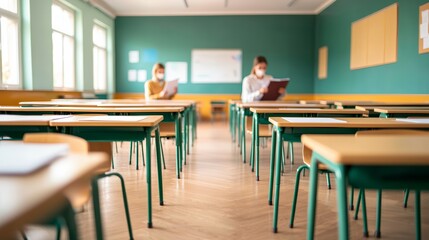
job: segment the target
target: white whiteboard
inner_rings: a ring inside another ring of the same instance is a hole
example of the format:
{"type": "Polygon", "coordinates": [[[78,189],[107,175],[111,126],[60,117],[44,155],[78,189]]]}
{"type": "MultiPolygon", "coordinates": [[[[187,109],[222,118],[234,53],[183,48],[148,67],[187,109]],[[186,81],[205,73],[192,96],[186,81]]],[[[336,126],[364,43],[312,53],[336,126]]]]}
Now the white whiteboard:
{"type": "Polygon", "coordinates": [[[193,49],[192,52],[192,82],[197,83],[240,83],[242,78],[242,51],[238,49],[193,49]]]}

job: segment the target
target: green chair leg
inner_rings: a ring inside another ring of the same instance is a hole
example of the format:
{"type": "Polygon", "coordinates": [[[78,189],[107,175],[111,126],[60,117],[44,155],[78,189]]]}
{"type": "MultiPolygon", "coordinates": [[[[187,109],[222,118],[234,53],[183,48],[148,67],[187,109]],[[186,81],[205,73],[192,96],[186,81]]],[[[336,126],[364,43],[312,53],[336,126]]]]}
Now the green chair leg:
{"type": "Polygon", "coordinates": [[[358,215],[360,207],[361,200],[362,198],[363,190],[361,190],[363,189],[359,190],[359,193],[357,199],[356,207],[355,209],[354,220],[357,220],[358,219],[358,215]]]}
{"type": "Polygon", "coordinates": [[[103,238],[102,222],[100,206],[99,194],[98,185],[98,179],[99,178],[95,177],[92,180],[91,184],[92,190],[92,198],[93,204],[94,218],[96,235],[96,239],[98,240],[102,240],[103,238]]]}
{"type": "Polygon", "coordinates": [[[415,193],[415,216],[416,234],[416,240],[420,240],[421,238],[421,210],[420,201],[421,203],[420,196],[420,190],[416,190],[415,193]]]}
{"type": "MultiPolygon", "coordinates": [[[[351,187],[350,192],[350,201],[349,208],[352,212],[354,209],[354,204],[353,206],[354,202],[354,187],[351,187]]],[[[359,197],[358,200],[359,202],[359,197]]]]}
{"type": "Polygon", "coordinates": [[[159,138],[159,140],[160,150],[162,162],[163,164],[163,168],[166,169],[166,167],[164,153],[162,142],[159,138]]]}
{"type": "Polygon", "coordinates": [[[118,177],[121,183],[121,186],[123,201],[125,212],[127,223],[128,230],[130,239],[133,239],[133,235],[131,221],[128,203],[126,190],[125,186],[125,182],[121,174],[120,174],[116,172],[110,172],[102,175],[99,178],[114,176],[118,177]]]}
{"type": "Polygon", "coordinates": [[[139,160],[138,162],[139,157],[139,153],[138,142],[134,142],[133,144],[135,144],[134,150],[135,148],[136,162],[136,170],[140,169],[139,168],[139,160]]]}
{"type": "Polygon", "coordinates": [[[367,216],[366,202],[365,191],[364,189],[360,189],[360,191],[363,194],[359,193],[360,196],[361,194],[362,210],[363,228],[363,236],[367,238],[368,237],[369,237],[368,227],[367,216]]]}
{"type": "Polygon", "coordinates": [[[144,153],[143,141],[138,142],[141,144],[141,151],[142,155],[141,153],[142,158],[142,162],[143,166],[145,166],[145,162],[144,153]]]}
{"type": "Polygon", "coordinates": [[[61,220],[59,219],[57,219],[55,223],[56,233],[56,240],[61,240],[61,236],[62,228],[61,220]]]}
{"type": "Polygon", "coordinates": [[[114,169],[115,167],[114,162],[114,158],[112,153],[111,162],[111,168],[114,169]]]}
{"type": "Polygon", "coordinates": [[[327,172],[325,173],[327,182],[328,189],[331,189],[331,185],[330,176],[329,172],[327,172]]]}
{"type": "Polygon", "coordinates": [[[409,189],[406,189],[404,194],[403,207],[406,208],[407,208],[408,199],[409,195],[409,189]]]}
{"type": "Polygon", "coordinates": [[[288,142],[289,147],[290,159],[291,165],[295,164],[294,163],[294,155],[293,142],[288,142]]]}
{"type": "Polygon", "coordinates": [[[74,209],[73,208],[69,202],[67,202],[67,204],[64,210],[62,215],[65,221],[68,231],[68,236],[69,240],[77,240],[78,238],[77,224],[76,222],[74,209]]]}
{"type": "Polygon", "coordinates": [[[309,169],[310,168],[306,165],[300,165],[302,166],[298,167],[296,175],[296,180],[294,188],[294,193],[292,205],[290,219],[289,228],[293,228],[294,224],[294,220],[296,208],[297,198],[298,196],[299,186],[301,171],[305,169],[309,169]]]}
{"type": "Polygon", "coordinates": [[[132,163],[132,156],[133,148],[133,144],[134,143],[130,142],[130,146],[129,157],[129,165],[133,164],[132,163]]]}
{"type": "Polygon", "coordinates": [[[282,144],[282,167],[281,165],[282,169],[282,174],[284,174],[285,170],[286,159],[285,154],[286,156],[285,151],[284,144],[282,144]]]}
{"type": "Polygon", "coordinates": [[[377,192],[377,201],[376,218],[376,225],[375,236],[376,238],[380,238],[381,236],[381,210],[382,204],[381,200],[382,196],[382,191],[380,188],[377,192]]]}

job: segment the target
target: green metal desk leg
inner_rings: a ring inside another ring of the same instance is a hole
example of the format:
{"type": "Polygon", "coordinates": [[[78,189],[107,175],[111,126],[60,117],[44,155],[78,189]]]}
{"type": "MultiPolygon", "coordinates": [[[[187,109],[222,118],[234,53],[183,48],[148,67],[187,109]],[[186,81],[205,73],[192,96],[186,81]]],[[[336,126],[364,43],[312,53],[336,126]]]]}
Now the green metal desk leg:
{"type": "MultiPolygon", "coordinates": [[[[337,187],[337,194],[338,216],[338,222],[339,224],[338,229],[339,235],[338,235],[340,240],[345,240],[349,239],[348,236],[348,218],[347,195],[347,181],[345,175],[345,167],[341,165],[342,166],[337,166],[337,168],[335,172],[337,187]]],[[[314,171],[313,167],[310,171],[314,171]]]]}
{"type": "Polygon", "coordinates": [[[242,110],[241,113],[242,123],[241,127],[242,143],[241,142],[242,156],[243,162],[246,163],[246,130],[246,123],[245,125],[246,120],[244,110],[242,110]]]}
{"type": "MultiPolygon", "coordinates": [[[[240,108],[237,108],[236,111],[237,123],[237,127],[236,132],[237,130],[237,140],[238,138],[237,144],[239,148],[241,150],[241,140],[242,142],[241,135],[241,123],[242,125],[241,117],[241,113],[240,108]]],[[[240,154],[242,154],[241,151],[240,151],[240,154]]]]}
{"type": "Polygon", "coordinates": [[[251,141],[250,158],[249,163],[251,167],[252,172],[254,172],[255,160],[255,143],[256,139],[255,130],[255,123],[256,122],[252,121],[252,128],[251,141]]]}
{"type": "Polygon", "coordinates": [[[94,177],[91,181],[92,198],[93,202],[94,219],[96,234],[96,239],[98,240],[102,240],[103,238],[102,220],[100,206],[99,194],[98,183],[98,178],[94,177]]]}
{"type": "Polygon", "coordinates": [[[275,127],[273,127],[272,132],[272,140],[270,158],[270,164],[269,183],[268,204],[271,205],[272,205],[273,185],[274,173],[275,159],[276,153],[275,155],[276,147],[275,149],[277,139],[276,130],[275,132],[275,127]]]}
{"type": "Polygon", "coordinates": [[[362,204],[362,209],[363,227],[363,236],[367,238],[369,237],[368,229],[367,218],[366,199],[365,194],[365,190],[361,188],[359,196],[360,194],[361,198],[362,204]]]}
{"type": "Polygon", "coordinates": [[[161,153],[162,150],[160,144],[160,136],[159,127],[157,127],[155,131],[155,138],[156,150],[157,164],[158,184],[159,192],[160,204],[161,206],[164,205],[163,196],[163,189],[162,172],[161,153]]]}
{"type": "Polygon", "coordinates": [[[311,159],[310,176],[310,180],[308,204],[307,229],[307,240],[313,240],[314,238],[315,222],[317,197],[318,179],[318,163],[317,158],[315,153],[313,152],[311,159]]]}
{"type": "Polygon", "coordinates": [[[70,202],[66,200],[66,205],[64,209],[62,214],[66,223],[68,230],[68,235],[70,240],[77,240],[78,238],[78,231],[75,216],[75,212],[70,202]]]}
{"type": "MultiPolygon", "coordinates": [[[[257,114],[254,114],[255,116],[253,121],[255,122],[254,125],[255,126],[254,133],[255,144],[254,149],[254,160],[256,164],[256,180],[259,181],[259,149],[260,145],[259,136],[259,123],[257,114]]],[[[283,148],[280,149],[283,150],[283,148]]],[[[281,140],[280,142],[282,142],[281,140]]]]}
{"type": "Polygon", "coordinates": [[[152,228],[153,227],[152,218],[152,195],[151,176],[151,131],[149,130],[145,132],[146,148],[146,167],[147,187],[148,207],[148,228],[152,228]]]}
{"type": "Polygon", "coordinates": [[[179,113],[176,117],[175,124],[176,145],[176,174],[178,179],[180,179],[181,158],[181,121],[180,119],[181,117],[179,113]]]}
{"type": "Polygon", "coordinates": [[[382,198],[382,190],[380,189],[378,190],[377,191],[377,201],[376,218],[376,225],[375,236],[378,238],[382,237],[381,236],[381,216],[382,198]]]}
{"type": "Polygon", "coordinates": [[[276,181],[275,190],[274,201],[273,222],[273,232],[277,234],[278,228],[277,229],[278,222],[278,209],[279,205],[280,189],[281,169],[281,163],[282,165],[281,157],[281,153],[282,149],[281,144],[283,143],[282,140],[281,142],[283,129],[281,128],[277,128],[276,134],[277,133],[276,152],[276,163],[275,161],[276,167],[275,171],[276,177],[276,181]]]}
{"type": "MultiPolygon", "coordinates": [[[[189,155],[190,153],[190,139],[189,132],[190,116],[190,110],[187,110],[187,112],[185,118],[185,138],[186,154],[189,155]]],[[[186,157],[185,159],[185,166],[186,164],[186,157]]]]}
{"type": "Polygon", "coordinates": [[[420,190],[416,190],[415,193],[415,215],[416,233],[416,240],[420,240],[421,238],[421,210],[420,201],[421,203],[420,196],[420,190]]]}

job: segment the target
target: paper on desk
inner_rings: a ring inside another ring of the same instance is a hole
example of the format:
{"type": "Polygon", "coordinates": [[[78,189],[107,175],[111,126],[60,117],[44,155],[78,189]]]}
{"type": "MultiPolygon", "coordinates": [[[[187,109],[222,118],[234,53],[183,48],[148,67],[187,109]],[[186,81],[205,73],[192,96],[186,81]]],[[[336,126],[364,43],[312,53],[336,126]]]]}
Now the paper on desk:
{"type": "Polygon", "coordinates": [[[417,119],[396,119],[396,121],[406,122],[413,123],[419,123],[428,124],[429,122],[429,118],[419,118],[417,119]]]}
{"type": "Polygon", "coordinates": [[[166,92],[167,92],[168,96],[172,96],[174,94],[178,87],[178,81],[179,81],[178,79],[174,79],[174,80],[167,81],[166,80],[165,85],[163,90],[166,92]]]}
{"type": "Polygon", "coordinates": [[[82,118],[78,120],[85,121],[117,121],[122,122],[120,121],[128,122],[132,122],[144,120],[147,116],[94,116],[92,117],[82,118]]]}
{"type": "Polygon", "coordinates": [[[67,154],[69,149],[68,144],[49,144],[45,143],[41,144],[35,143],[9,142],[0,142],[0,152],[2,153],[2,157],[0,159],[0,174],[27,174],[32,172],[48,164],[58,158],[67,154]]]}
{"type": "Polygon", "coordinates": [[[69,115],[10,115],[6,114],[4,115],[0,115],[0,122],[3,121],[49,121],[58,119],[67,118],[71,116],[69,115]]]}
{"type": "Polygon", "coordinates": [[[333,118],[326,118],[312,117],[308,118],[304,117],[283,117],[283,119],[289,122],[298,123],[346,123],[346,121],[333,118]]]}

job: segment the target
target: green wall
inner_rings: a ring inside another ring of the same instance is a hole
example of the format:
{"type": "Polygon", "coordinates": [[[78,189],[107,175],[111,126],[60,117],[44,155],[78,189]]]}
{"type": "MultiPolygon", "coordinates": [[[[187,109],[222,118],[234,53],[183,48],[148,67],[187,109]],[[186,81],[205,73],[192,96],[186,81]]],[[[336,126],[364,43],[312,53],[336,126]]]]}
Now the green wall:
{"type": "Polygon", "coordinates": [[[324,80],[317,80],[317,55],[314,62],[314,87],[315,93],[363,93],[386,94],[429,94],[429,54],[418,55],[419,6],[427,2],[427,0],[400,0],[396,1],[388,0],[337,0],[336,2],[316,17],[315,38],[315,48],[316,54],[320,46],[328,45],[328,78],[324,80]],[[396,63],[350,71],[350,49],[351,23],[374,12],[394,3],[398,1],[398,59],[396,63]]]}
{"type": "Polygon", "coordinates": [[[179,86],[179,92],[184,93],[241,93],[241,83],[229,84],[191,84],[191,51],[196,48],[225,49],[241,49],[243,54],[242,77],[248,75],[251,69],[254,56],[259,55],[265,55],[269,61],[268,73],[277,77],[290,77],[292,81],[288,87],[288,93],[313,93],[314,37],[314,24],[315,16],[307,15],[301,16],[289,15],[287,16],[224,16],[138,17],[117,17],[115,21],[116,37],[115,43],[116,55],[116,92],[144,92],[144,82],[127,82],[127,74],[129,69],[147,69],[149,80],[151,76],[151,69],[154,62],[142,61],[142,52],[146,49],[156,49],[158,55],[156,60],[160,62],[173,61],[186,61],[188,65],[188,83],[179,86]],[[140,50],[140,62],[132,64],[128,62],[128,53],[132,50],[140,50]]]}
{"type": "MultiPolygon", "coordinates": [[[[22,49],[22,66],[24,89],[33,90],[53,90],[52,45],[51,10],[52,0],[21,0],[22,49]]],[[[77,47],[76,52],[76,66],[77,90],[93,90],[92,49],[93,45],[92,40],[92,27],[95,19],[104,24],[108,29],[111,57],[108,77],[110,92],[114,90],[114,64],[113,60],[114,32],[114,20],[87,3],[81,0],[67,0],[62,2],[74,9],[76,13],[76,43],[77,47]]]]}

